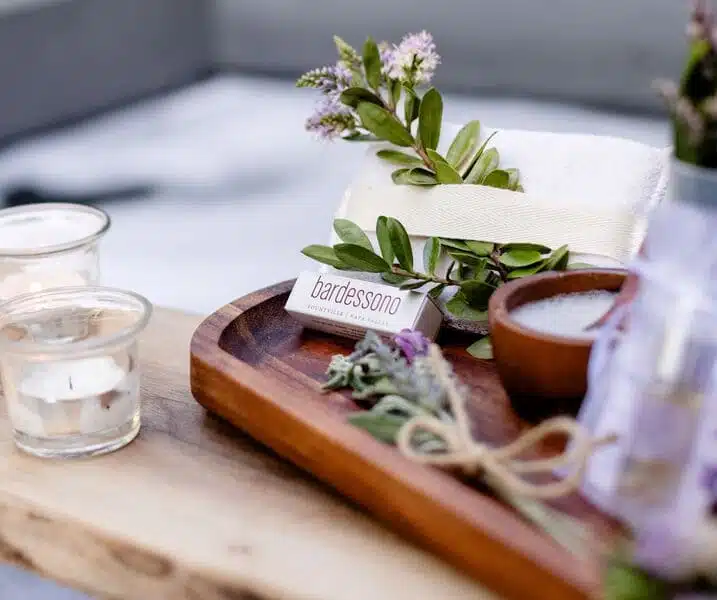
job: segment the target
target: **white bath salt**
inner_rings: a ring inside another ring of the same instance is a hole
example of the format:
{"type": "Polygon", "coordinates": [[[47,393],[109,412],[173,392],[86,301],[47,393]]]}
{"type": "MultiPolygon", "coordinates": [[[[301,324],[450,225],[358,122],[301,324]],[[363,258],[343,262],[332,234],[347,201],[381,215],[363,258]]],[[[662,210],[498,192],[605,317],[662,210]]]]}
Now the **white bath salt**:
{"type": "Polygon", "coordinates": [[[525,304],[509,312],[512,319],[521,325],[539,332],[562,337],[585,339],[593,339],[597,333],[597,330],[586,331],[586,328],[606,314],[615,301],[616,293],[608,291],[599,290],[587,292],[564,294],[525,304]]]}

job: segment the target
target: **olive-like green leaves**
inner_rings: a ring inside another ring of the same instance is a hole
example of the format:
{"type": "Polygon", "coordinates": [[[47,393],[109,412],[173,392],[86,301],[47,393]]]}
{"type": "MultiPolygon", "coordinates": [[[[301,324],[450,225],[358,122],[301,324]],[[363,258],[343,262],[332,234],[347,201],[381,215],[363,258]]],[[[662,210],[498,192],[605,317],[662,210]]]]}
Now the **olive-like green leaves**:
{"type": "MultiPolygon", "coordinates": [[[[466,239],[465,244],[470,251],[479,256],[489,256],[494,250],[495,245],[491,243],[487,242],[467,240],[466,239]]],[[[545,250],[549,252],[549,249],[545,250]]]]}
{"type": "Polygon", "coordinates": [[[346,219],[334,219],[334,229],[339,238],[345,243],[350,244],[355,244],[363,247],[372,252],[373,252],[373,247],[368,237],[360,227],[351,221],[346,219]]]}
{"type": "Polygon", "coordinates": [[[470,252],[464,252],[456,250],[448,249],[448,254],[459,263],[472,267],[481,267],[485,265],[485,260],[482,258],[475,255],[470,252]]]}
{"type": "Polygon", "coordinates": [[[551,253],[551,248],[540,244],[530,243],[508,243],[501,246],[502,250],[505,252],[516,250],[533,250],[538,252],[541,254],[551,253]]]}
{"type": "MultiPolygon", "coordinates": [[[[426,240],[422,254],[423,271],[415,267],[411,240],[404,226],[394,217],[378,216],[375,229],[380,253],[376,251],[368,236],[354,223],[346,219],[335,219],[334,228],[341,242],[332,247],[320,245],[307,246],[302,252],[308,257],[338,269],[380,274],[385,282],[405,290],[426,290],[430,297],[437,298],[446,292],[448,299],[445,305],[446,310],[459,319],[484,321],[487,317],[487,308],[493,292],[505,282],[551,270],[564,270],[568,268],[587,268],[591,265],[576,263],[568,267],[570,254],[566,245],[554,250],[542,244],[526,242],[500,244],[484,241],[431,237],[426,240]],[[445,272],[440,268],[441,257],[446,255],[452,260],[445,272]]],[[[486,338],[480,340],[468,350],[474,356],[484,358],[490,357],[490,341],[486,338]]]]}
{"type": "Polygon", "coordinates": [[[410,280],[410,276],[401,275],[393,273],[388,272],[381,274],[381,279],[387,283],[399,286],[406,282],[410,280]]]}
{"type": "Polygon", "coordinates": [[[435,88],[431,88],[426,92],[421,101],[419,112],[418,135],[419,141],[423,148],[435,150],[437,148],[440,138],[443,109],[443,101],[441,95],[435,88]]]}
{"type": "Polygon", "coordinates": [[[440,240],[435,237],[431,237],[425,243],[423,251],[423,258],[424,268],[429,275],[434,275],[437,267],[441,252],[441,247],[440,240]]]}
{"type": "Polygon", "coordinates": [[[511,280],[520,278],[535,274],[543,270],[544,266],[544,262],[540,261],[533,265],[526,267],[519,268],[512,270],[507,274],[507,278],[511,280]]]}
{"type": "Polygon", "coordinates": [[[363,64],[367,82],[370,88],[377,90],[381,82],[381,61],[378,47],[375,41],[370,36],[366,41],[363,48],[363,64]]]}
{"type": "Polygon", "coordinates": [[[498,151],[494,148],[490,148],[483,151],[478,159],[470,171],[465,178],[466,183],[472,183],[476,184],[483,183],[487,175],[498,167],[500,160],[498,151]]]}
{"type": "Polygon", "coordinates": [[[510,182],[511,178],[509,172],[499,169],[495,169],[488,173],[482,180],[482,184],[491,187],[503,189],[510,189],[510,182]]]}
{"type": "Polygon", "coordinates": [[[431,289],[428,293],[428,294],[431,298],[435,299],[439,298],[448,285],[445,284],[439,284],[431,289]]]}
{"type": "Polygon", "coordinates": [[[360,102],[367,102],[379,106],[383,106],[383,101],[374,93],[362,87],[350,87],[343,91],[340,96],[340,99],[342,103],[352,108],[357,108],[360,102]]]}
{"type": "Polygon", "coordinates": [[[435,174],[425,168],[419,167],[412,167],[410,168],[402,168],[397,170],[392,173],[392,179],[395,184],[400,185],[429,186],[435,186],[438,182],[435,174]]]}
{"type": "Polygon", "coordinates": [[[474,120],[466,124],[459,132],[451,144],[446,154],[446,161],[459,172],[464,168],[474,155],[479,146],[480,130],[480,121],[474,120]]]}
{"type": "Polygon", "coordinates": [[[318,262],[332,266],[336,268],[341,268],[346,266],[340,259],[332,247],[323,245],[311,245],[306,247],[302,250],[302,254],[318,262]]]}
{"type": "Polygon", "coordinates": [[[419,116],[421,100],[411,88],[404,88],[406,93],[404,104],[404,113],[405,123],[410,127],[411,125],[419,116]]]}
{"type": "Polygon", "coordinates": [[[376,225],[376,234],[383,259],[389,264],[393,264],[395,254],[392,247],[388,227],[388,219],[384,216],[379,216],[376,225]]]}
{"type": "Polygon", "coordinates": [[[573,270],[592,269],[597,268],[593,265],[588,263],[580,262],[577,262],[569,264],[566,267],[567,270],[573,270]]]}
{"type": "Polygon", "coordinates": [[[448,301],[445,306],[449,313],[461,319],[476,321],[483,321],[487,319],[487,311],[483,310],[479,310],[471,306],[469,302],[463,294],[462,292],[457,292],[455,296],[448,301]]]}
{"type": "Polygon", "coordinates": [[[515,268],[526,267],[537,263],[541,261],[542,257],[541,253],[536,250],[526,249],[513,249],[501,254],[500,261],[504,266],[515,268]]]}
{"type": "Polygon", "coordinates": [[[520,181],[519,183],[520,174],[519,170],[515,168],[511,168],[505,170],[509,177],[508,184],[508,188],[514,191],[518,191],[520,187],[520,181]]]}
{"type": "Polygon", "coordinates": [[[364,272],[375,273],[382,273],[390,270],[390,266],[384,259],[362,246],[355,244],[344,243],[335,245],[333,249],[341,262],[353,268],[364,272]]]}
{"type": "Polygon", "coordinates": [[[466,183],[470,183],[469,179],[477,161],[481,158],[492,138],[496,136],[498,132],[492,132],[473,154],[467,162],[461,168],[461,173],[466,183]]]}
{"type": "Polygon", "coordinates": [[[444,184],[462,184],[463,180],[458,172],[439,154],[433,150],[427,149],[427,154],[431,160],[433,165],[437,181],[444,184]]]}
{"type": "Polygon", "coordinates": [[[484,281],[476,279],[462,282],[460,288],[463,294],[470,306],[483,310],[487,309],[489,299],[496,288],[484,281]]]}
{"type": "Polygon", "coordinates": [[[493,353],[492,344],[490,336],[485,336],[472,344],[465,350],[475,358],[486,360],[491,360],[493,357],[493,353]]]}
{"type": "Polygon", "coordinates": [[[438,238],[443,246],[449,248],[453,248],[459,250],[466,251],[470,251],[470,249],[465,241],[461,240],[445,238],[438,238]]]}
{"type": "Polygon", "coordinates": [[[567,245],[563,245],[554,251],[545,262],[542,270],[546,271],[549,270],[564,270],[568,264],[569,258],[569,253],[567,245]]]}
{"type": "Polygon", "coordinates": [[[409,131],[385,108],[369,102],[361,101],[356,108],[358,114],[361,119],[362,125],[369,131],[381,139],[388,141],[398,146],[408,147],[413,145],[413,138],[409,131]]]}
{"type": "Polygon", "coordinates": [[[424,163],[416,156],[412,156],[406,153],[394,150],[386,149],[377,151],[376,155],[380,158],[392,164],[402,166],[408,166],[412,167],[416,166],[420,167],[424,163]]]}
{"type": "Polygon", "coordinates": [[[413,272],[413,255],[411,243],[408,235],[402,224],[397,220],[393,218],[388,218],[387,223],[389,237],[393,251],[400,266],[409,272],[413,272]]]}

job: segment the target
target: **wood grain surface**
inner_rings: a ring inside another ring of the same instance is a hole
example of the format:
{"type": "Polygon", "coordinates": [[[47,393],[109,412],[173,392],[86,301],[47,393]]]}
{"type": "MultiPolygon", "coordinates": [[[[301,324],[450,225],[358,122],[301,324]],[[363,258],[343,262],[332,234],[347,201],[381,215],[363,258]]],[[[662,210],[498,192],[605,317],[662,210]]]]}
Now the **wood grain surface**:
{"type": "MultiPolygon", "coordinates": [[[[201,403],[359,503],[397,531],[433,551],[500,594],[514,599],[584,599],[595,593],[599,583],[597,554],[589,560],[579,560],[485,493],[440,470],[410,462],[390,446],[381,443],[346,422],[345,416],[358,408],[346,393],[321,393],[320,386],[331,355],[349,352],[354,342],[303,328],[283,309],[293,282],[286,282],[239,299],[206,319],[193,338],[191,352],[191,377],[193,394],[201,403]]],[[[504,445],[524,431],[541,412],[565,411],[565,406],[510,403],[491,361],[478,361],[464,352],[468,340],[460,333],[444,330],[439,342],[460,377],[472,390],[470,409],[475,437],[493,445],[504,445]]],[[[601,535],[614,531],[612,522],[575,494],[555,505],[592,526],[601,535]]],[[[544,456],[560,448],[562,444],[547,444],[537,452],[544,456]]],[[[574,400],[568,409],[578,409],[574,400]]]]}
{"type": "Polygon", "coordinates": [[[202,318],[158,308],[142,340],[143,388],[143,428],[136,442],[115,454],[74,462],[53,462],[26,456],[13,447],[3,403],[0,432],[0,558],[101,598],[149,600],[339,600],[446,598],[453,600],[481,600],[495,597],[444,563],[406,543],[331,492],[223,422],[211,416],[191,398],[188,383],[190,337],[202,318]]]}

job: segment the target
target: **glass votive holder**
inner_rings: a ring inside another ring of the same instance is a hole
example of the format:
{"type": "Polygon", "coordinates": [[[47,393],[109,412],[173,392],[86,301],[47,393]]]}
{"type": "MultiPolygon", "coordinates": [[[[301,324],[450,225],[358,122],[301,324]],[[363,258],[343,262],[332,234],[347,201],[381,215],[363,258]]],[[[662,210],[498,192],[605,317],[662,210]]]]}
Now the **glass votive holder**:
{"type": "Polygon", "coordinates": [[[99,242],[110,226],[109,216],[100,209],[82,205],[61,203],[44,203],[9,208],[0,210],[0,302],[27,293],[62,287],[99,284],[99,242]]]}
{"type": "Polygon", "coordinates": [[[138,336],[148,323],[153,308],[147,299],[132,292],[94,286],[63,288],[19,296],[0,305],[0,372],[15,444],[21,449],[36,456],[56,458],[84,457],[106,453],[126,446],[140,430],[140,387],[138,357],[138,336]]]}

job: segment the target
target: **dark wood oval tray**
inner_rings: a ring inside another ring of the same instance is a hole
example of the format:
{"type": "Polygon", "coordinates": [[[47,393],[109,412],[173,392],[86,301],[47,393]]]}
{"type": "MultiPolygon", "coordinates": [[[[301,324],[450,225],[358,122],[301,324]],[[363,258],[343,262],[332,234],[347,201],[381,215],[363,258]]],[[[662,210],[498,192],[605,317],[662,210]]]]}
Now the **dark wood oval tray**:
{"type": "MultiPolygon", "coordinates": [[[[191,390],[198,402],[288,459],[323,480],[382,520],[390,527],[436,553],[503,596],[516,599],[582,599],[591,596],[598,587],[598,560],[578,559],[490,495],[442,471],[411,462],[395,450],[347,423],[344,416],[357,408],[347,395],[320,391],[328,361],[336,353],[349,353],[355,342],[303,328],[283,310],[293,282],[289,281],[261,290],[232,302],[206,319],[195,332],[191,345],[191,390]]],[[[473,390],[471,410],[476,437],[489,443],[505,444],[531,424],[519,416],[502,388],[492,362],[473,359],[464,349],[469,339],[459,332],[446,329],[438,340],[459,376],[473,390]]],[[[560,502],[558,507],[603,532],[613,529],[607,518],[577,495],[560,502]]]]}

